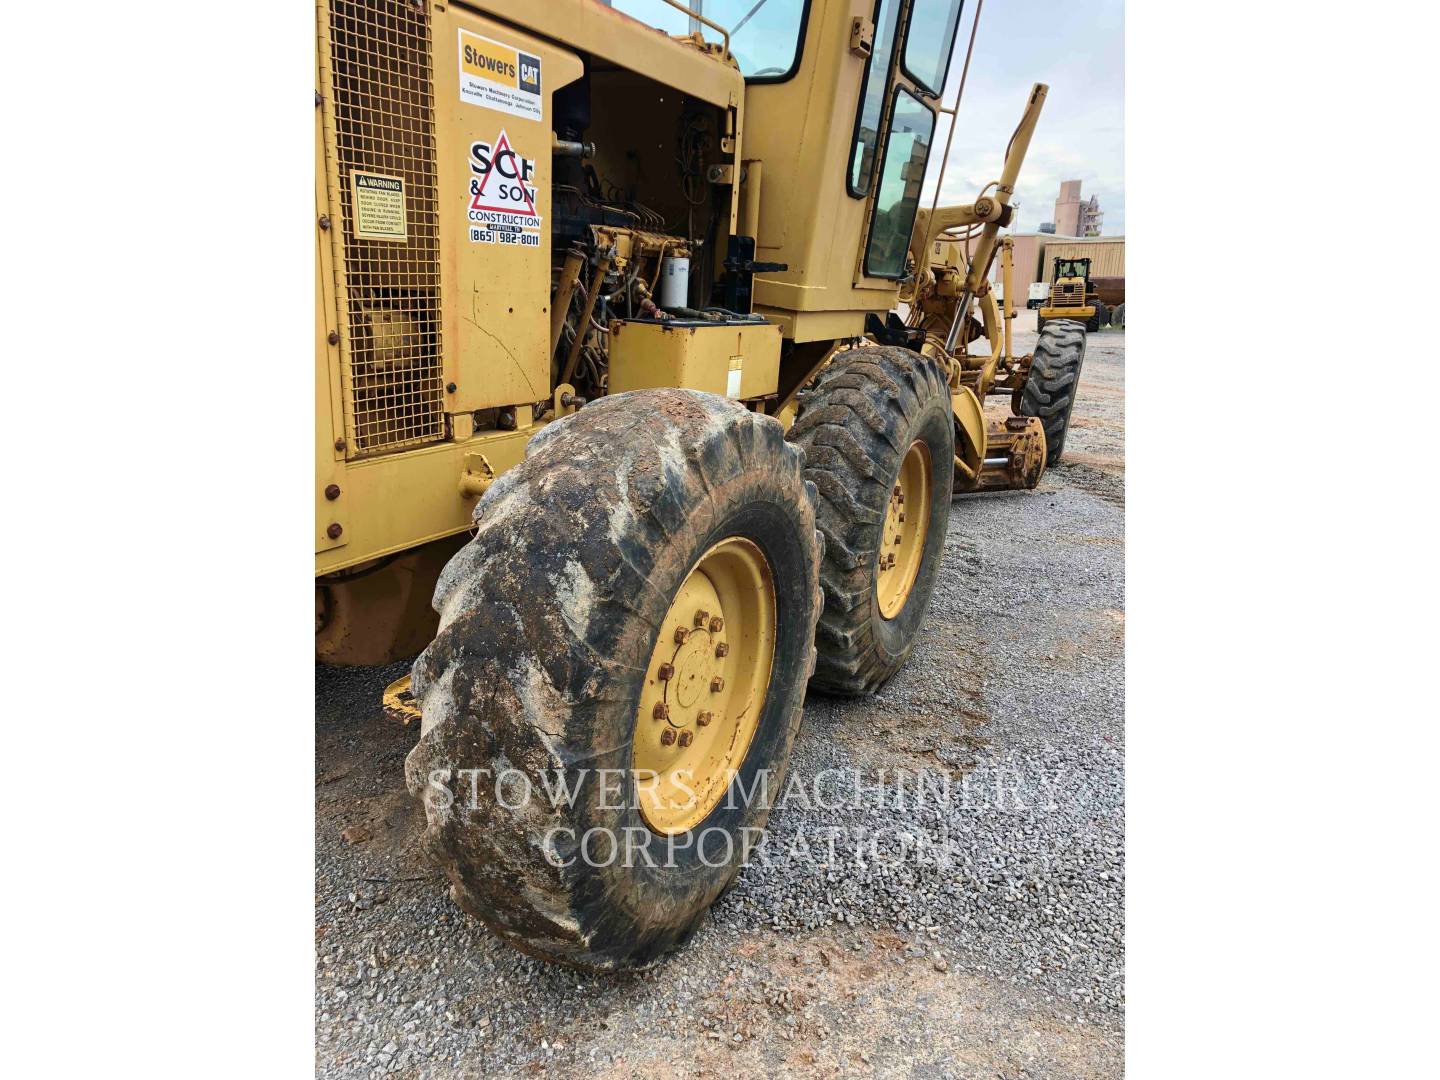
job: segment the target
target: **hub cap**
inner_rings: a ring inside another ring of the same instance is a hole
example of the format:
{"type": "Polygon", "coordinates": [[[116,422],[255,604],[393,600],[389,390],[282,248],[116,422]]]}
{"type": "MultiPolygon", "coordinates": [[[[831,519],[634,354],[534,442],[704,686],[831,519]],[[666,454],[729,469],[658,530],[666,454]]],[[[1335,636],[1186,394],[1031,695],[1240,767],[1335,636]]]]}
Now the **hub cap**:
{"type": "Polygon", "coordinates": [[[916,439],[907,450],[891,494],[881,535],[876,574],[876,592],[882,617],[887,620],[894,618],[904,607],[909,597],[923,560],[930,508],[930,455],[925,442],[916,439]]]}
{"type": "Polygon", "coordinates": [[[762,551],[749,540],[733,537],[709,548],[682,584],[661,625],[638,706],[632,742],[632,757],[643,820],[655,833],[678,834],[697,826],[719,803],[746,754],[763,710],[775,647],[776,605],[772,574],[762,551]]]}

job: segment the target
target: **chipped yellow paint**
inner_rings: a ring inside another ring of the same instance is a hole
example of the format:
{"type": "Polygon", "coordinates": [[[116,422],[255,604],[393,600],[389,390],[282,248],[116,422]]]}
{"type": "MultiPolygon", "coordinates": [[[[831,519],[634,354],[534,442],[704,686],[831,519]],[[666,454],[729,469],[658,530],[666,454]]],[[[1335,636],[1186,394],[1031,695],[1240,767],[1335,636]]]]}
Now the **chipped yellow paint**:
{"type": "Polygon", "coordinates": [[[382,695],[382,706],[387,716],[405,725],[421,719],[421,711],[415,699],[411,685],[411,674],[407,674],[388,685],[382,695]]]}

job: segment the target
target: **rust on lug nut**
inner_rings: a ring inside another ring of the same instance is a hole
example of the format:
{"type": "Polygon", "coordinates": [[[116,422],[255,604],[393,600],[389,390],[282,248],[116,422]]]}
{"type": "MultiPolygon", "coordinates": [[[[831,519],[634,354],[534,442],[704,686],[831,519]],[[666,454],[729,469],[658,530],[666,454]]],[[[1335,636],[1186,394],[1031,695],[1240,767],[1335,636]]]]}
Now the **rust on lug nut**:
{"type": "Polygon", "coordinates": [[[698,726],[703,727],[707,726],[713,721],[713,713],[709,711],[701,711],[697,717],[697,722],[698,726]]]}
{"type": "Polygon", "coordinates": [[[693,735],[690,731],[686,730],[680,733],[678,739],[680,747],[687,747],[693,742],[693,735]]]}
{"type": "Polygon", "coordinates": [[[716,676],[712,678],[710,688],[712,693],[718,693],[723,691],[724,687],[724,679],[720,676],[716,676]]]}
{"type": "Polygon", "coordinates": [[[672,745],[676,739],[676,734],[674,729],[667,727],[662,731],[661,738],[662,745],[672,745]]]}
{"type": "Polygon", "coordinates": [[[677,627],[675,631],[674,639],[676,643],[683,645],[686,641],[690,633],[689,629],[682,627],[677,627]]]}
{"type": "Polygon", "coordinates": [[[723,618],[716,616],[709,620],[709,631],[712,633],[718,633],[722,631],[724,626],[724,622],[723,618]]]}
{"type": "Polygon", "coordinates": [[[663,702],[657,702],[652,711],[652,715],[653,719],[660,720],[668,719],[668,706],[663,702]]]}
{"type": "Polygon", "coordinates": [[[673,664],[667,662],[660,665],[658,671],[658,678],[663,681],[668,681],[674,677],[675,669],[673,664]]]}
{"type": "Polygon", "coordinates": [[[709,614],[706,610],[701,609],[696,611],[694,618],[694,626],[697,630],[703,628],[709,619],[709,614]]]}
{"type": "Polygon", "coordinates": [[[727,656],[729,651],[728,643],[721,641],[715,647],[715,656],[718,658],[723,658],[727,656]]]}

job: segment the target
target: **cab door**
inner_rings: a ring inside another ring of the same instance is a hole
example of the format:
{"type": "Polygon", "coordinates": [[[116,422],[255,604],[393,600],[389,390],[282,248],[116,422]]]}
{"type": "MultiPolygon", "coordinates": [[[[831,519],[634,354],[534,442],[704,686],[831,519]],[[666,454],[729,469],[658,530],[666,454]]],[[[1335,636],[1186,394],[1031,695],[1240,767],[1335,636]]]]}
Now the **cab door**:
{"type": "Polygon", "coordinates": [[[964,7],[964,0],[876,0],[874,15],[874,45],[863,77],[846,184],[850,196],[867,202],[866,220],[855,272],[856,286],[876,286],[905,277],[907,253],[936,129],[936,116],[952,59],[954,44],[964,7]]]}

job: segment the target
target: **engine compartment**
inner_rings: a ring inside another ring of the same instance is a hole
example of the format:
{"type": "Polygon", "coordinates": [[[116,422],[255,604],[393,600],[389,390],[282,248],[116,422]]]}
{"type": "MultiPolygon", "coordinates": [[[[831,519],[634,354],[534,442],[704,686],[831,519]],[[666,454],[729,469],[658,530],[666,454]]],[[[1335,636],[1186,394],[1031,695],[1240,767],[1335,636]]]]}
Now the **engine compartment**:
{"type": "Polygon", "coordinates": [[[765,322],[747,311],[722,306],[717,290],[723,276],[736,168],[731,114],[629,70],[582,56],[584,75],[555,93],[552,126],[554,141],[551,250],[552,384],[571,386],[586,401],[610,392],[611,338],[621,321],[670,323],[679,326],[742,326],[765,322]],[[594,99],[610,106],[598,114],[591,111],[594,99]]]}

